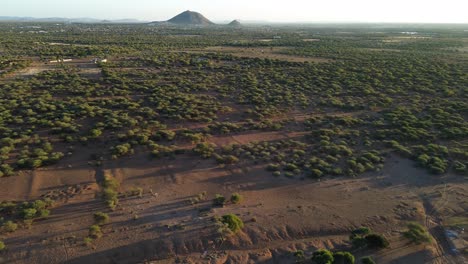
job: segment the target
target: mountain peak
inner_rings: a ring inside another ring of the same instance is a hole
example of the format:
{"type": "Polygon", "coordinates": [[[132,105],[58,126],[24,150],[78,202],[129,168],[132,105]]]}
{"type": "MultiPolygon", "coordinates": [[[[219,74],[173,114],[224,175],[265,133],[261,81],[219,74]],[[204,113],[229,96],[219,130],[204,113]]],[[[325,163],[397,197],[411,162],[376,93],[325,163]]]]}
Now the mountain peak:
{"type": "Polygon", "coordinates": [[[210,25],[215,24],[209,20],[201,14],[193,11],[188,10],[178,15],[167,21],[167,22],[176,24],[191,25],[210,25]]]}
{"type": "Polygon", "coordinates": [[[237,27],[242,25],[240,21],[236,20],[234,20],[227,25],[232,26],[233,26],[237,27]]]}

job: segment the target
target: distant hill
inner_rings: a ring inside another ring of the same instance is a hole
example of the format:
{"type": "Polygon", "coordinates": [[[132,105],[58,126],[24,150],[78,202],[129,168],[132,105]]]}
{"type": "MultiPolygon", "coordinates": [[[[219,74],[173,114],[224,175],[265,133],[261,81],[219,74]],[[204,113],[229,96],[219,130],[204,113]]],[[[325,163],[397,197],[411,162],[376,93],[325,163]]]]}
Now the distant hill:
{"type": "Polygon", "coordinates": [[[236,20],[234,20],[227,25],[229,26],[238,27],[243,25],[239,22],[241,21],[236,20]]]}
{"type": "Polygon", "coordinates": [[[188,25],[213,25],[214,23],[209,20],[201,14],[196,12],[190,11],[186,11],[167,21],[167,22],[175,24],[188,25]]]}
{"type": "Polygon", "coordinates": [[[144,23],[144,21],[140,21],[135,19],[130,19],[108,20],[103,20],[91,18],[69,18],[55,17],[45,18],[23,17],[0,16],[0,22],[34,22],[49,23],[53,22],[66,23],[144,23]]]}

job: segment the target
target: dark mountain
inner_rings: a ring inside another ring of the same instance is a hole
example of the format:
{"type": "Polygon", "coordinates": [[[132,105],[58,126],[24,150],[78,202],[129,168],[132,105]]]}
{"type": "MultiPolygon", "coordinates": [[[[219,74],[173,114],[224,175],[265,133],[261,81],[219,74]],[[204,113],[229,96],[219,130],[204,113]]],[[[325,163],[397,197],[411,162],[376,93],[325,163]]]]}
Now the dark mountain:
{"type": "Polygon", "coordinates": [[[213,25],[214,23],[209,20],[199,13],[190,11],[186,11],[167,21],[167,22],[175,24],[188,25],[213,25]]]}
{"type": "Polygon", "coordinates": [[[239,22],[241,21],[236,20],[234,20],[227,25],[229,26],[238,27],[243,25],[239,22]]]}

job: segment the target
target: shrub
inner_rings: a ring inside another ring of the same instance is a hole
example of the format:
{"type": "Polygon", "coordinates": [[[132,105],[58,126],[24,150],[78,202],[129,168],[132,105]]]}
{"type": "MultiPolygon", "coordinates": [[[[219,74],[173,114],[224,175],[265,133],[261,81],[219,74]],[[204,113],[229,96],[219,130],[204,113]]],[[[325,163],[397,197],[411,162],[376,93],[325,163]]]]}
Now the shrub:
{"type": "Polygon", "coordinates": [[[273,171],[278,171],[280,167],[280,165],[276,164],[269,164],[266,169],[269,171],[275,172],[273,171]]]}
{"type": "Polygon", "coordinates": [[[6,246],[4,242],[2,241],[0,241],[0,251],[4,251],[6,248],[6,246]]]}
{"type": "Polygon", "coordinates": [[[459,161],[455,161],[453,165],[454,169],[457,173],[463,174],[465,173],[466,175],[467,170],[467,166],[461,162],[459,161]]]}
{"type": "Polygon", "coordinates": [[[109,176],[106,176],[104,181],[102,185],[103,185],[104,188],[102,196],[108,207],[109,206],[112,210],[113,208],[114,210],[118,203],[118,194],[117,189],[120,185],[118,181],[114,178],[109,176]]]}
{"type": "Polygon", "coordinates": [[[9,232],[13,232],[17,230],[18,226],[17,224],[12,221],[8,221],[4,223],[3,226],[2,225],[4,231],[9,232]]]}
{"type": "Polygon", "coordinates": [[[407,231],[403,233],[404,236],[409,239],[414,243],[418,244],[425,243],[430,243],[432,240],[431,236],[426,229],[426,228],[421,225],[417,223],[410,223],[407,225],[408,229],[407,231]]]}
{"type": "Polygon", "coordinates": [[[305,260],[305,256],[304,251],[300,250],[299,250],[295,252],[294,251],[293,255],[296,259],[296,263],[300,262],[301,263],[305,260]]]}
{"type": "Polygon", "coordinates": [[[94,129],[90,130],[90,137],[93,138],[97,138],[102,135],[102,131],[99,129],[94,129]]]}
{"type": "Polygon", "coordinates": [[[83,240],[84,244],[89,247],[90,246],[92,245],[93,239],[89,237],[85,237],[83,240]]]}
{"type": "Polygon", "coordinates": [[[15,212],[17,205],[15,203],[11,202],[2,202],[0,205],[0,210],[2,213],[9,214],[13,214],[15,212]]]}
{"type": "Polygon", "coordinates": [[[322,250],[315,251],[311,259],[313,263],[318,264],[332,264],[334,260],[334,258],[332,252],[329,251],[324,249],[320,249],[322,250]]]}
{"type": "Polygon", "coordinates": [[[37,212],[39,213],[38,217],[43,218],[48,217],[50,214],[50,210],[44,209],[42,209],[37,212]]]}
{"type": "Polygon", "coordinates": [[[101,225],[108,223],[109,219],[109,218],[108,214],[102,212],[98,212],[94,214],[94,219],[96,223],[96,224],[101,225]]]}
{"type": "Polygon", "coordinates": [[[233,193],[231,196],[230,201],[234,204],[238,204],[243,200],[243,196],[238,193],[233,193]]]}
{"type": "Polygon", "coordinates": [[[226,202],[226,198],[222,195],[218,194],[216,194],[214,199],[213,201],[213,205],[216,206],[224,206],[225,202],[226,202]]]}
{"type": "Polygon", "coordinates": [[[103,236],[100,226],[96,225],[92,225],[91,227],[90,225],[89,232],[89,237],[94,238],[92,239],[97,239],[103,236]]]}
{"type": "Polygon", "coordinates": [[[312,169],[310,172],[310,176],[315,178],[319,178],[323,176],[323,172],[321,170],[317,169],[312,169]]]}
{"type": "Polygon", "coordinates": [[[108,206],[112,209],[114,210],[118,203],[118,193],[114,190],[109,188],[105,188],[103,192],[103,198],[108,206]]]}
{"type": "Polygon", "coordinates": [[[357,236],[364,236],[370,234],[371,230],[367,227],[360,227],[356,229],[351,232],[351,239],[357,236]]]}
{"type": "Polygon", "coordinates": [[[333,253],[333,255],[334,259],[333,264],[354,264],[355,262],[355,257],[349,252],[335,252],[337,253],[333,253]]]}
{"type": "Polygon", "coordinates": [[[363,248],[367,246],[367,242],[365,238],[360,236],[356,236],[351,239],[352,247],[358,249],[363,248]]]}
{"type": "Polygon", "coordinates": [[[12,167],[10,165],[6,164],[2,164],[0,167],[0,172],[5,176],[10,176],[14,175],[14,171],[12,167]]]}
{"type": "Polygon", "coordinates": [[[233,214],[223,215],[221,222],[226,225],[228,229],[234,233],[236,233],[241,230],[244,226],[244,224],[242,220],[237,216],[233,214]]]}
{"type": "Polygon", "coordinates": [[[376,264],[371,257],[367,256],[365,258],[364,256],[361,260],[361,263],[364,264],[376,264]]]}
{"type": "Polygon", "coordinates": [[[130,196],[136,196],[141,197],[143,196],[143,192],[144,192],[142,188],[138,187],[133,187],[128,193],[127,191],[127,195],[130,196]]]}
{"type": "Polygon", "coordinates": [[[370,234],[365,236],[366,242],[367,242],[367,246],[371,248],[385,248],[389,246],[389,243],[387,239],[381,235],[379,234],[370,234]]]}
{"type": "Polygon", "coordinates": [[[23,211],[21,213],[22,218],[26,220],[28,219],[32,219],[36,217],[37,211],[36,209],[32,208],[25,208],[27,209],[23,209],[23,211]]]}
{"type": "Polygon", "coordinates": [[[106,176],[104,181],[103,183],[103,187],[106,188],[117,189],[120,185],[118,181],[114,178],[109,176],[106,176]]]}
{"type": "Polygon", "coordinates": [[[130,154],[133,154],[133,150],[131,145],[129,143],[125,143],[125,144],[118,145],[112,148],[111,147],[112,154],[113,154],[118,157],[130,154]]]}
{"type": "Polygon", "coordinates": [[[225,155],[227,156],[223,156],[223,163],[226,164],[234,164],[240,161],[239,160],[237,157],[236,157],[232,155],[225,155]]]}
{"type": "Polygon", "coordinates": [[[204,158],[210,158],[214,152],[215,148],[215,146],[214,144],[206,143],[200,143],[196,145],[197,146],[193,149],[194,153],[195,153],[203,157],[204,158]]]}
{"type": "Polygon", "coordinates": [[[297,169],[298,169],[297,165],[296,165],[292,163],[289,163],[285,165],[284,169],[287,171],[293,171],[297,169]]]}

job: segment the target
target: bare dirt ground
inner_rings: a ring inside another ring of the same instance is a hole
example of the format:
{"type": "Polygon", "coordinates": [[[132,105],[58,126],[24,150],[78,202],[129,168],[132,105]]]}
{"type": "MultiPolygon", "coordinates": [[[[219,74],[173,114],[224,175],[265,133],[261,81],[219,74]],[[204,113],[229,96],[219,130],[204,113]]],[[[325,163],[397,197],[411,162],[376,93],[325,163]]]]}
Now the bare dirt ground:
{"type": "MultiPolygon", "coordinates": [[[[178,259],[196,263],[208,263],[207,257],[216,259],[215,263],[293,263],[289,253],[298,249],[311,250],[318,248],[339,248],[347,243],[350,230],[363,225],[382,233],[391,240],[391,248],[382,251],[356,253],[357,256],[371,254],[378,263],[454,263],[444,244],[437,240],[435,244],[423,246],[412,245],[400,235],[407,221],[417,221],[424,223],[428,214],[428,205],[435,209],[443,197],[439,193],[449,187],[451,199],[443,207],[454,211],[466,209],[466,195],[468,187],[459,176],[434,177],[413,166],[412,162],[395,157],[388,158],[384,171],[358,178],[332,178],[321,181],[307,179],[275,177],[260,167],[241,165],[221,167],[210,160],[200,160],[188,154],[175,159],[151,160],[146,153],[136,154],[132,157],[108,162],[101,167],[92,167],[84,163],[91,150],[79,149],[75,152],[83,154],[65,159],[60,165],[3,179],[0,189],[0,197],[6,200],[38,198],[42,195],[58,195],[63,198],[48,219],[36,223],[29,229],[23,229],[3,238],[9,249],[2,257],[5,263],[136,263],[144,260],[163,259],[171,264],[178,259]],[[142,197],[121,198],[120,204],[115,211],[109,211],[99,197],[98,175],[111,175],[121,182],[121,193],[136,186],[145,189],[142,197]],[[222,243],[218,242],[212,217],[227,213],[234,213],[240,216],[247,225],[242,232],[222,243]],[[108,212],[111,218],[110,222],[103,227],[104,237],[97,240],[92,247],[85,246],[82,239],[87,236],[87,228],[93,224],[93,213],[98,211],[108,212]],[[211,199],[218,193],[227,196],[234,192],[240,192],[245,198],[242,204],[215,208],[211,207],[211,199]],[[189,200],[206,190],[208,199],[192,205],[189,200]]],[[[244,141],[243,135],[236,140],[244,141]]],[[[431,209],[430,214],[439,215],[431,209]]],[[[437,227],[437,221],[430,228],[437,227]]]]}
{"type": "Polygon", "coordinates": [[[36,75],[46,71],[52,71],[57,70],[63,68],[63,66],[74,67],[78,69],[78,73],[84,77],[92,79],[98,79],[101,75],[101,69],[95,64],[91,62],[91,58],[84,59],[72,59],[72,61],[62,63],[55,63],[34,61],[30,66],[24,69],[13,72],[6,75],[3,79],[6,80],[13,80],[17,78],[30,78],[36,75]]]}

